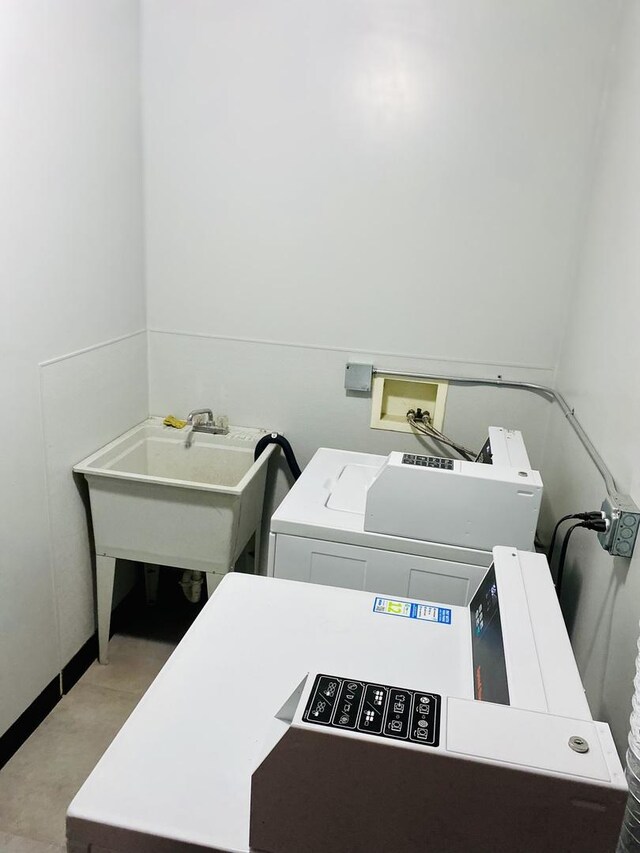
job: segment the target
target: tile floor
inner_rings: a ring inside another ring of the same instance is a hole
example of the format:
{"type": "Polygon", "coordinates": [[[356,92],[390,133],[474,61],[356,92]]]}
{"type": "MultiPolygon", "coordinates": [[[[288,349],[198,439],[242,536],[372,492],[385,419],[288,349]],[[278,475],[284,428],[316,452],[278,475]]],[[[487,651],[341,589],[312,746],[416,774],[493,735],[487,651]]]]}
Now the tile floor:
{"type": "Polygon", "coordinates": [[[65,853],[65,814],[68,805],[111,741],[175,648],[176,643],[115,634],[110,643],[110,664],[104,667],[95,662],[75,686],[60,702],[36,731],[0,772],[0,853],[65,853]]]}

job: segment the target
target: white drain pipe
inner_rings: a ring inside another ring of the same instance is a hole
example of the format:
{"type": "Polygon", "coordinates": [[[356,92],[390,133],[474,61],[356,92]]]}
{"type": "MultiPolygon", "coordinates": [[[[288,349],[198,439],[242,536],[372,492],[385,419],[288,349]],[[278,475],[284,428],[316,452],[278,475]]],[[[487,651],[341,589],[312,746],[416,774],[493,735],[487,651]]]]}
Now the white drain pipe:
{"type": "Polygon", "coordinates": [[[630,729],[626,759],[626,777],[629,788],[629,794],[621,832],[616,853],[640,853],[640,637],[637,644],[638,652],[636,659],[636,674],[634,680],[634,693],[632,701],[632,711],[630,719],[630,729]]]}
{"type": "Polygon", "coordinates": [[[192,603],[199,603],[201,596],[201,592],[203,581],[203,572],[195,570],[184,570],[180,581],[180,585],[187,600],[192,603]]]}

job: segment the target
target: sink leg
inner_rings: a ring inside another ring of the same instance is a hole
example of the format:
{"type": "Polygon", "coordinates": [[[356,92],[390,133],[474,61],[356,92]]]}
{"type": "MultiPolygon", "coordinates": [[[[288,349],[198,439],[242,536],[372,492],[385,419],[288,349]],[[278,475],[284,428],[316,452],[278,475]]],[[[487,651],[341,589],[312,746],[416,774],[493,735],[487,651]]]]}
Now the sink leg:
{"type": "Polygon", "coordinates": [[[96,555],[97,609],[98,635],[99,652],[98,659],[101,664],[108,664],[108,649],[115,571],[116,561],[114,557],[96,555]]]}
{"type": "Polygon", "coordinates": [[[225,575],[215,573],[207,572],[206,575],[207,593],[207,597],[210,598],[217,587],[225,575]]]}
{"type": "Polygon", "coordinates": [[[260,519],[254,534],[254,574],[259,575],[260,573],[260,556],[261,544],[262,520],[260,519]]]}
{"type": "Polygon", "coordinates": [[[155,605],[157,601],[157,597],[159,581],[159,566],[145,563],[144,565],[145,583],[146,603],[149,605],[155,605]]]}

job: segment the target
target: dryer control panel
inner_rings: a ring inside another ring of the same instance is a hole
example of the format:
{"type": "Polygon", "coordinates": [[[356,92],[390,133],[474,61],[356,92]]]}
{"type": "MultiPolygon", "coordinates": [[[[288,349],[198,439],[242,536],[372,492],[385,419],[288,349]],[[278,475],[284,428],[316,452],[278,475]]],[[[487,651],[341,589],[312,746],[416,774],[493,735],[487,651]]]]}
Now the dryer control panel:
{"type": "Polygon", "coordinates": [[[439,745],[441,696],[431,692],[414,690],[321,674],[316,676],[303,716],[304,722],[389,738],[403,740],[435,748],[439,745]]]}
{"type": "Polygon", "coordinates": [[[422,467],[437,468],[447,470],[454,470],[454,460],[449,458],[409,454],[403,454],[402,460],[402,464],[422,467]]]}

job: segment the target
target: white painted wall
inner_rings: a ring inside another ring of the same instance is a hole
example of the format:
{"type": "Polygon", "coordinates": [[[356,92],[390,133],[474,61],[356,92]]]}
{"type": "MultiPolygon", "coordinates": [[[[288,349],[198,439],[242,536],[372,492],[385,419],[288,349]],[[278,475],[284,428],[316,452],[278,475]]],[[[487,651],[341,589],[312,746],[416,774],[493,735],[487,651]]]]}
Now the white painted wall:
{"type": "MultiPolygon", "coordinates": [[[[392,368],[527,379],[552,385],[592,162],[594,134],[619,0],[522,3],[425,0],[331,0],[321,3],[196,0],[143,0],[143,109],[151,411],[180,414],[206,404],[237,422],[273,427],[287,434],[304,464],[319,445],[383,452],[417,444],[416,438],[368,429],[370,400],[344,393],[343,370],[348,357],[392,368]]],[[[524,429],[533,460],[540,461],[550,408],[544,400],[517,391],[457,388],[449,394],[445,428],[471,446],[480,446],[490,422],[524,429]]],[[[267,506],[274,508],[286,486],[282,474],[267,506]]]]}
{"type": "Polygon", "coordinates": [[[51,361],[41,366],[41,400],[44,430],[52,562],[55,580],[57,609],[60,628],[60,652],[62,663],[68,662],[95,630],[94,607],[94,556],[91,550],[87,519],[88,491],[84,478],[71,476],[73,465],[147,417],[147,337],[144,331],[106,345],[51,361]]]}
{"type": "MultiPolygon", "coordinates": [[[[0,200],[5,286],[0,293],[0,389],[5,405],[4,454],[0,454],[0,733],[21,712],[92,632],[90,588],[80,500],[69,465],[145,416],[208,404],[237,422],[274,427],[290,436],[304,464],[319,444],[382,452],[417,440],[368,429],[369,400],[342,391],[344,361],[351,357],[394,368],[551,381],[557,361],[593,167],[594,137],[606,68],[620,8],[626,8],[625,31],[584,242],[583,263],[558,381],[624,485],[637,470],[638,398],[630,336],[638,267],[637,243],[638,60],[630,51],[639,12],[632,0],[541,0],[537,3],[449,0],[331,0],[321,3],[196,0],[143,0],[144,183],[140,145],[138,6],[130,0],[88,3],[84,0],[6,0],[0,6],[0,200]],[[143,242],[142,183],[145,187],[150,377],[147,398],[143,242]],[[605,312],[598,300],[603,281],[615,283],[615,298],[605,312]],[[606,367],[586,372],[591,358],[606,367]]],[[[576,562],[566,582],[574,640],[595,715],[611,719],[620,745],[626,725],[636,612],[636,572],[576,538],[576,562]]],[[[541,398],[502,389],[455,389],[450,394],[445,427],[467,444],[478,445],[489,422],[523,428],[534,465],[541,461],[550,408],[541,398]]],[[[565,424],[553,417],[543,472],[556,512],[601,502],[602,489],[565,424]]],[[[284,488],[282,477],[269,498],[272,507],[284,488]]]]}
{"type": "MultiPolygon", "coordinates": [[[[370,429],[371,398],[365,395],[344,392],[344,370],[347,360],[363,360],[391,370],[416,370],[437,375],[450,369],[452,365],[427,359],[393,357],[374,352],[355,354],[349,351],[232,340],[203,336],[149,332],[150,406],[152,413],[185,415],[193,408],[207,406],[230,417],[232,423],[257,426],[280,431],[291,441],[301,466],[305,465],[318,447],[325,446],[384,454],[396,449],[419,451],[422,446],[417,437],[402,433],[370,429]]],[[[489,423],[522,429],[533,464],[540,464],[550,405],[543,397],[502,388],[451,386],[448,393],[444,429],[469,447],[480,449],[486,438],[489,423]]],[[[285,495],[289,480],[281,460],[276,484],[271,481],[265,505],[264,534],[265,551],[270,515],[285,495]]],[[[511,370],[509,375],[548,385],[554,380],[551,371],[511,370]]],[[[471,364],[465,372],[473,376],[497,375],[493,365],[471,364]]]]}
{"type": "MultiPolygon", "coordinates": [[[[620,486],[640,504],[640,385],[637,366],[640,360],[638,321],[640,314],[640,92],[640,5],[634,0],[625,0],[609,88],[588,220],[585,230],[578,281],[572,296],[565,345],[558,373],[558,384],[612,470],[620,486]]],[[[594,715],[611,722],[619,749],[625,748],[640,609],[640,550],[631,561],[610,558],[587,532],[577,531],[571,547],[564,605],[573,628],[572,639],[594,715]]],[[[598,508],[604,495],[602,483],[562,421],[553,418],[545,467],[556,516],[583,508],[598,508]]]]}
{"type": "MultiPolygon", "coordinates": [[[[129,372],[138,378],[130,392],[96,400],[90,390],[101,385],[113,388],[113,380],[122,375],[122,344],[104,347],[98,364],[90,353],[41,370],[41,363],[145,328],[145,297],[143,284],[138,7],[127,0],[88,2],[84,0],[3,0],[0,7],[0,220],[3,286],[0,290],[0,396],[3,401],[0,506],[0,734],[6,730],[92,632],[89,599],[68,582],[85,545],[71,536],[60,551],[64,531],[56,522],[74,484],[68,469],[65,480],[54,464],[63,452],[70,459],[100,445],[108,416],[110,425],[125,430],[146,409],[146,346],[137,346],[129,372]],[[82,405],[83,434],[71,438],[82,405]],[[50,539],[50,523],[56,524],[56,538],[50,539]],[[71,431],[61,430],[66,420],[71,431]]],[[[84,580],[91,567],[83,563],[84,580]]]]}
{"type": "Polygon", "coordinates": [[[434,358],[555,368],[581,216],[603,75],[619,0],[540,0],[534,3],[454,0],[326,0],[319,2],[240,0],[143,0],[143,65],[149,324],[152,329],[418,355],[434,358]]]}

